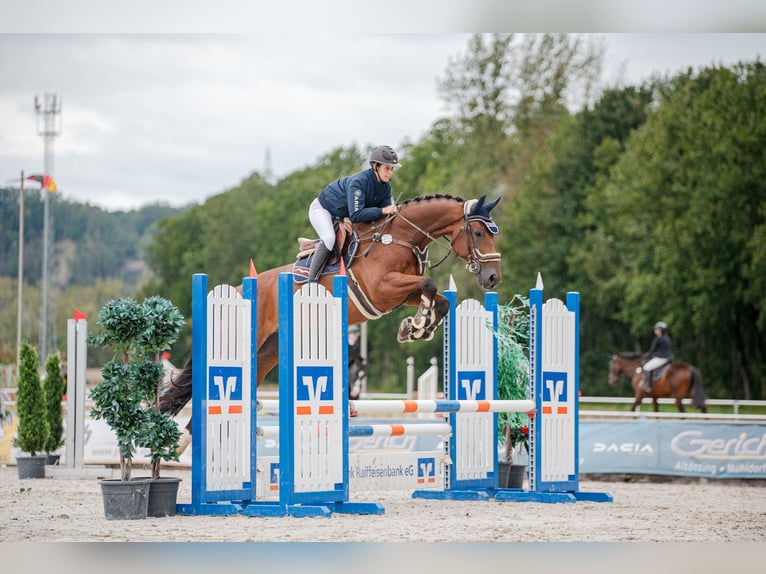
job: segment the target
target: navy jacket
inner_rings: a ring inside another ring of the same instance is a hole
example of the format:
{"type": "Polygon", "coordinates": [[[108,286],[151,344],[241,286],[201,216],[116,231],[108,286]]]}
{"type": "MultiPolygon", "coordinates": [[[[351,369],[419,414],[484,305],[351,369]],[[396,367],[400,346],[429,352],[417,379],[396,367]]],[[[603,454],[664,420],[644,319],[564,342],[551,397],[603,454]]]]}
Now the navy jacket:
{"type": "Polygon", "coordinates": [[[320,204],[333,216],[341,219],[348,216],[353,223],[373,221],[383,216],[382,208],[393,203],[390,183],[383,183],[378,181],[373,170],[369,168],[356,174],[339,178],[328,185],[319,195],[320,204]]]}
{"type": "Polygon", "coordinates": [[[670,337],[666,334],[662,334],[662,335],[655,337],[649,350],[644,356],[646,358],[656,357],[665,358],[672,358],[672,347],[670,337]]]}

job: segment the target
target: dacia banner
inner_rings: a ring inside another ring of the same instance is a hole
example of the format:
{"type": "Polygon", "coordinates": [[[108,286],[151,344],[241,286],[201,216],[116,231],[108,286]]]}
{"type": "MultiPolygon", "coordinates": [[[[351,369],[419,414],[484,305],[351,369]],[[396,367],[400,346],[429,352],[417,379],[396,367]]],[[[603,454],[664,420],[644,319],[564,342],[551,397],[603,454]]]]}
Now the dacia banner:
{"type": "Polygon", "coordinates": [[[616,421],[612,422],[584,421],[580,423],[579,473],[622,473],[667,475],[727,479],[766,479],[766,424],[734,424],[655,421],[616,421]]]}

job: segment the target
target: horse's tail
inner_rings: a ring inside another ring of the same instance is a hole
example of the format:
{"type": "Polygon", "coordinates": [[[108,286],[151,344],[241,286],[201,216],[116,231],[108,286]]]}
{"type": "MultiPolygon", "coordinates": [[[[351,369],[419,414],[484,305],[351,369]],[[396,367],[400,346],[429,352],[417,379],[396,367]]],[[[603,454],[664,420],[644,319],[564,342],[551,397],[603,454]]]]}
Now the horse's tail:
{"type": "Polygon", "coordinates": [[[702,378],[700,372],[696,367],[689,365],[689,368],[691,373],[693,390],[692,403],[694,407],[702,409],[706,407],[706,398],[702,383],[702,378]]]}
{"type": "Polygon", "coordinates": [[[171,416],[175,416],[181,411],[191,398],[192,392],[192,361],[190,356],[183,368],[170,376],[169,380],[165,385],[159,401],[160,412],[167,413],[171,416]]]}

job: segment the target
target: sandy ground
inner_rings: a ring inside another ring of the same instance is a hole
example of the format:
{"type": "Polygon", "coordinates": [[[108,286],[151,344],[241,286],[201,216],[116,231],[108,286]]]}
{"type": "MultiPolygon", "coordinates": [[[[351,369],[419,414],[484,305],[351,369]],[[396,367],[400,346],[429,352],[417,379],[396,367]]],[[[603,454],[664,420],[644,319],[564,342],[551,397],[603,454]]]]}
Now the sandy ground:
{"type": "MultiPolygon", "coordinates": [[[[273,518],[230,516],[179,516],[130,521],[107,521],[104,517],[102,498],[97,478],[71,478],[19,479],[15,466],[0,468],[0,539],[4,542],[40,541],[45,542],[152,542],[324,542],[712,542],[766,542],[766,487],[739,482],[669,483],[581,481],[581,491],[609,492],[615,501],[608,503],[581,502],[564,504],[436,501],[413,499],[406,493],[353,493],[352,500],[383,503],[384,515],[362,516],[335,514],[329,518],[273,518]]],[[[178,502],[190,502],[191,472],[183,468],[163,469],[163,475],[182,477],[178,502]]],[[[143,469],[134,470],[134,476],[144,476],[143,469]]]]}

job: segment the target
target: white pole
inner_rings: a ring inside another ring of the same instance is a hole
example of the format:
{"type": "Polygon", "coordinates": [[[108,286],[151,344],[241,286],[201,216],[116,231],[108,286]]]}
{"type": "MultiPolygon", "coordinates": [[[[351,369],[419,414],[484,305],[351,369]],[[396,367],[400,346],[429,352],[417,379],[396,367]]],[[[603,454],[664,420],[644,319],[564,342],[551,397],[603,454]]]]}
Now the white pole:
{"type": "Polygon", "coordinates": [[[19,207],[19,237],[18,282],[18,296],[17,329],[17,359],[16,376],[18,377],[20,365],[20,354],[22,335],[23,297],[23,259],[24,237],[24,172],[22,169],[21,176],[19,207]]]}

